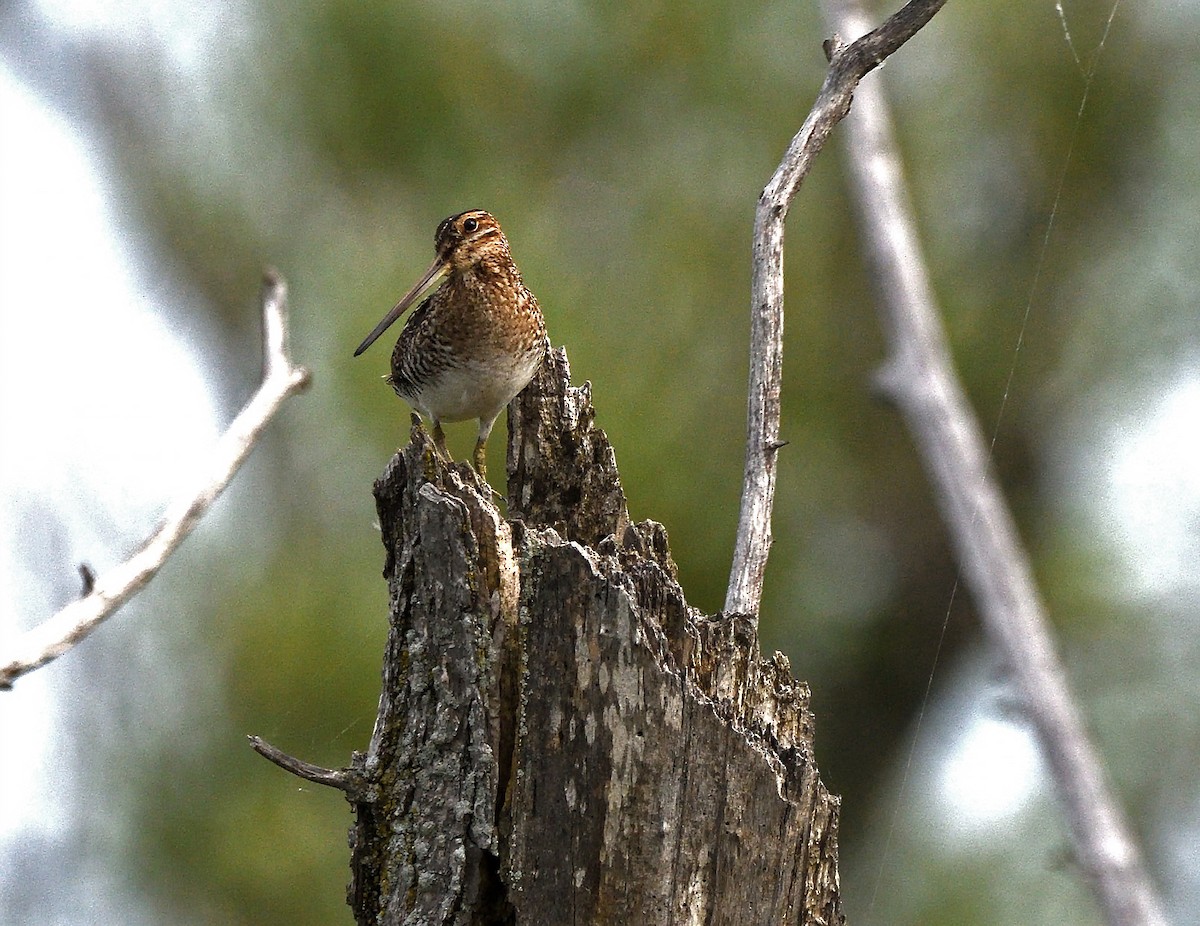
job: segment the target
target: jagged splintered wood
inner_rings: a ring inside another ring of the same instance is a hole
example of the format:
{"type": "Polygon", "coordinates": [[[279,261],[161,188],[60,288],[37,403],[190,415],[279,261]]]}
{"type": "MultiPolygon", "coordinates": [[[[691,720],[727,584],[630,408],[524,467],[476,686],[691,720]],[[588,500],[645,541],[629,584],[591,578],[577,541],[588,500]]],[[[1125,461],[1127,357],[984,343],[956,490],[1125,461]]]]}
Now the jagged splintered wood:
{"type": "Polygon", "coordinates": [[[821,785],[814,760],[808,687],[792,679],[785,657],[762,660],[750,621],[703,616],[685,603],[661,524],[629,521],[611,446],[595,423],[589,387],[572,388],[565,353],[556,350],[510,409],[507,520],[465,466],[445,467],[419,425],[375,486],[392,607],[379,712],[369,749],[349,770],[367,784],[349,793],[358,817],[352,835],[351,904],[359,924],[756,924],[841,924],[837,866],[838,801],[821,785]]]}

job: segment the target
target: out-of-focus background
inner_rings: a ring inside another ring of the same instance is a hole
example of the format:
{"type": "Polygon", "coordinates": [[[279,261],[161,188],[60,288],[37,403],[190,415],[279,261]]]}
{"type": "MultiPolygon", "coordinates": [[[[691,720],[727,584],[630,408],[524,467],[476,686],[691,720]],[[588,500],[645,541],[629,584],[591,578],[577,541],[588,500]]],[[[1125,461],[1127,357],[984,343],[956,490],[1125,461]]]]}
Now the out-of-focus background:
{"type": "MultiPolygon", "coordinates": [[[[665,522],[689,600],[710,613],[722,605],[740,489],[747,354],[750,228],[756,199],[823,78],[822,25],[812,2],[495,3],[335,0],[9,0],[0,7],[0,525],[0,639],[39,622],[78,593],[77,563],[103,570],[134,550],[258,381],[260,269],[270,262],[291,281],[295,357],[315,374],[310,392],[291,401],[226,496],[149,589],[84,646],[0,696],[0,921],[7,923],[346,923],[348,807],[337,793],[302,786],[250,753],[250,731],[307,760],[335,767],[367,743],[375,710],[387,599],[370,485],[407,432],[408,410],[382,382],[392,338],[355,361],[351,350],[427,264],[437,221],[470,206],[494,211],[579,380],[592,380],[599,421],[615,444],[633,516],[665,522]]],[[[951,4],[886,66],[922,233],[960,373],[989,434],[1000,416],[994,453],[1091,728],[1177,924],[1200,923],[1200,69],[1200,4],[1181,0],[1121,4],[1101,51],[1109,2],[951,4]],[[1100,56],[1082,119],[1083,72],[1100,56]]],[[[821,157],[788,218],[784,449],[763,618],[764,649],[780,648],[812,686],[823,780],[844,797],[841,843],[844,904],[853,924],[1097,924],[1101,919],[1073,864],[1055,798],[996,656],[982,638],[953,561],[908,433],[868,388],[883,351],[834,143],[821,157]],[[945,622],[947,631],[919,734],[916,721],[945,622]]],[[[451,448],[466,457],[474,428],[451,428],[451,448]]]]}

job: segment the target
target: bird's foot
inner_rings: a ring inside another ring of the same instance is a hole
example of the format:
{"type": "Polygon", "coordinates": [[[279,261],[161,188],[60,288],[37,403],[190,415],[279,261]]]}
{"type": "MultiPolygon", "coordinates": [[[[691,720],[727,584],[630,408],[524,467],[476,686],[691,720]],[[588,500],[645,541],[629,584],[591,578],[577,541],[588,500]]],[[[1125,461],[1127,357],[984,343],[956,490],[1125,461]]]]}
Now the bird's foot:
{"type": "Polygon", "coordinates": [[[477,482],[477,489],[484,493],[486,497],[496,502],[504,500],[505,496],[492,487],[487,481],[486,466],[479,456],[475,456],[473,468],[477,482]]]}

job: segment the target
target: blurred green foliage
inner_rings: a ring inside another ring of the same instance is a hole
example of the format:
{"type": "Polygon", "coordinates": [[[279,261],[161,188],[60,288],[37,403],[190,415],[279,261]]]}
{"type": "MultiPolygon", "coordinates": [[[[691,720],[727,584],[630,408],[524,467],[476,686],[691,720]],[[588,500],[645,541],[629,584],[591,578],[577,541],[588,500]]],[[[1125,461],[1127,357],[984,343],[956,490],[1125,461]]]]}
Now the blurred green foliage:
{"type": "MultiPolygon", "coordinates": [[[[162,47],[64,37],[42,23],[40,42],[83,62],[75,112],[103,155],[123,226],[138,246],[145,274],[202,296],[209,319],[170,319],[197,340],[230,415],[257,381],[257,273],[269,261],[291,281],[295,356],[315,372],[313,391],[292,403],[227,504],[225,527],[204,546],[203,583],[176,574],[170,586],[214,672],[181,763],[176,738],[158,740],[126,783],[132,877],[181,923],[345,922],[347,808],[338,796],[301,788],[248,753],[242,734],[252,731],[313,762],[339,766],[369,739],[387,598],[369,486],[407,432],[408,411],[381,382],[391,341],[354,361],[350,351],[428,261],[436,222],[469,206],[494,211],[579,380],[592,380],[599,421],[614,441],[633,515],[666,523],[690,601],[711,613],[722,604],[738,503],[743,452],[750,230],[756,200],[823,78],[822,27],[812,4],[362,2],[358,0],[258,1],[228,7],[199,60],[184,68],[162,47]]],[[[1100,287],[1112,300],[1084,301],[1100,259],[1138,252],[1154,183],[1196,184],[1197,172],[1154,144],[1180,116],[1179,73],[1194,69],[1195,38],[1162,25],[1170,10],[1121,6],[1080,121],[1083,84],[1052,3],[951,4],[882,70],[893,94],[920,225],[961,375],[988,432],[1001,414],[995,457],[1071,655],[1097,637],[1108,638],[1106,661],[1079,670],[1088,697],[1123,691],[1119,652],[1137,638],[1140,618],[1109,596],[1110,555],[1050,494],[1060,436],[1089,397],[1139,379],[1161,354],[1169,310],[1136,325],[1122,306],[1152,280],[1100,287]],[[1043,237],[1057,196],[1057,225],[1043,253],[1043,237]]],[[[844,795],[845,904],[855,919],[865,917],[897,779],[956,580],[943,529],[909,439],[894,411],[875,402],[869,384],[884,351],[850,216],[835,143],[823,154],[788,217],[784,422],[773,552],[763,612],[764,649],[781,648],[814,689],[820,767],[830,788],[844,795]]],[[[913,888],[871,908],[874,922],[1099,922],[1085,902],[1066,920],[1031,901],[1019,920],[996,911],[1022,890],[1077,897],[1072,874],[1053,865],[1062,830],[1048,826],[1046,856],[1009,864],[981,854],[968,864],[933,839],[896,841],[913,888]]],[[[1142,764],[1123,746],[1128,709],[1103,723],[1101,742],[1136,820],[1151,820],[1158,784],[1124,772],[1142,764]]],[[[1108,6],[1066,3],[1074,44],[1086,66],[1098,53],[1108,6]]],[[[940,659],[979,644],[967,594],[959,588],[940,659]]],[[[474,430],[451,429],[451,448],[465,457],[474,430]]],[[[503,427],[490,450],[500,460],[503,427]]]]}

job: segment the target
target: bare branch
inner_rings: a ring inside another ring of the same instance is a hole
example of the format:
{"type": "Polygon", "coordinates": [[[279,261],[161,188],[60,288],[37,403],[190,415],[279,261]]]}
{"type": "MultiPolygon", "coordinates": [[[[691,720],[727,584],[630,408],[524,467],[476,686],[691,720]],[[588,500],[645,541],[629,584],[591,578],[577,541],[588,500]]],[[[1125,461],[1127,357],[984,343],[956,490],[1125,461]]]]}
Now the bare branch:
{"type": "Polygon", "coordinates": [[[369,787],[362,773],[355,768],[341,769],[329,769],[312,764],[288,755],[259,737],[251,734],[248,739],[252,747],[257,753],[291,774],[313,783],[335,788],[346,793],[349,799],[356,801],[368,800],[369,787]]]}
{"type": "Polygon", "coordinates": [[[912,0],[877,29],[847,47],[835,38],[824,45],[831,64],[820,92],[803,125],[790,144],[779,167],[759,197],[754,226],[747,445],[737,537],[724,611],[728,614],[741,613],[757,619],[767,558],[771,542],[771,515],[775,486],[776,454],[780,446],[779,435],[783,321],[783,227],[789,205],[834,126],[848,113],[855,88],[861,79],[919,31],[944,4],[945,0],[912,0]]]}
{"type": "Polygon", "coordinates": [[[257,392],[230,425],[215,448],[210,467],[197,488],[172,504],[159,526],[136,555],[99,576],[93,576],[87,593],[39,626],[23,634],[11,653],[0,659],[0,690],[9,689],[17,678],[52,661],[75,646],[149,582],[226,487],[286,398],[306,387],[310,375],[303,368],[294,366],[288,354],[288,325],[286,283],[275,271],[269,269],[263,278],[262,305],[264,325],[264,378],[257,392]]]}
{"type": "MultiPolygon", "coordinates": [[[[994,475],[985,441],[955,374],[915,230],[882,84],[877,79],[858,88],[854,118],[847,122],[846,147],[855,201],[891,354],[879,382],[904,414],[932,481],[959,560],[988,634],[1005,655],[1062,796],[1078,859],[1112,926],[1158,926],[1166,922],[1161,903],[1140,861],[1138,848],[1106,783],[1103,768],[1072,699],[1028,561],[994,475]]],[[[835,27],[850,36],[866,28],[864,17],[855,10],[836,16],[835,27]]]]}

